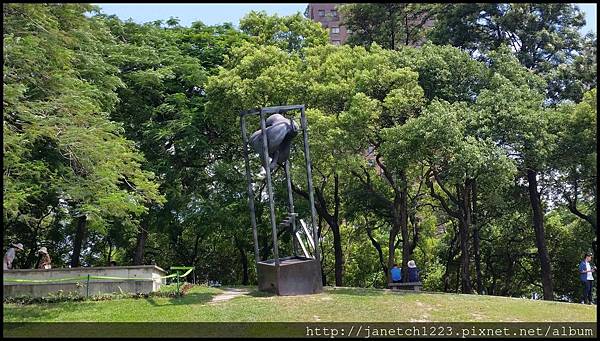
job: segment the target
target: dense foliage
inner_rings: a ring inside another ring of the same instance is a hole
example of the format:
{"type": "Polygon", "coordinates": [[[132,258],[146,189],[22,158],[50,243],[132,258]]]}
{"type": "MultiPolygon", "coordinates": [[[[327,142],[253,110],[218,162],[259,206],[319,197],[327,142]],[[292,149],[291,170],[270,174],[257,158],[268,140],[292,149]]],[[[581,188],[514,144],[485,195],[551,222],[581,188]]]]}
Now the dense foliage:
{"type": "MultiPolygon", "coordinates": [[[[3,29],[3,202],[4,246],[21,241],[26,251],[17,255],[16,268],[30,268],[36,264],[36,250],[46,245],[56,267],[119,264],[195,265],[199,281],[217,280],[226,283],[255,283],[256,278],[238,113],[251,107],[306,103],[324,284],[367,287],[384,287],[392,264],[416,260],[426,289],[496,295],[520,296],[542,291],[546,299],[579,299],[577,265],[584,251],[595,250],[597,190],[595,36],[581,37],[576,33],[582,19],[571,5],[526,6],[454,5],[443,10],[436,6],[357,4],[343,6],[355,33],[347,46],[328,45],[327,32],[320,25],[298,15],[283,18],[253,11],[241,20],[239,30],[229,24],[210,26],[197,22],[182,28],[176,19],[139,24],[103,14],[86,4],[4,4],[3,29]],[[469,20],[480,22],[485,9],[487,25],[471,36],[469,20]],[[514,35],[520,42],[539,46],[535,51],[510,47],[514,35]],[[430,36],[435,44],[426,41],[424,27],[436,15],[430,36]],[[499,24],[504,35],[495,37],[491,26],[499,24]],[[388,20],[377,24],[373,18],[388,12],[388,20]],[[541,24],[534,20],[549,11],[541,24]]],[[[259,159],[253,155],[251,164],[258,183],[255,197],[261,258],[272,257],[268,204],[262,192],[259,159]]],[[[300,218],[310,222],[304,158],[298,138],[291,157],[295,206],[300,218]]],[[[286,215],[286,183],[282,169],[273,174],[278,219],[286,215]]],[[[292,253],[291,237],[281,234],[280,256],[292,253]]],[[[248,130],[258,129],[258,120],[251,119],[248,130]]]]}

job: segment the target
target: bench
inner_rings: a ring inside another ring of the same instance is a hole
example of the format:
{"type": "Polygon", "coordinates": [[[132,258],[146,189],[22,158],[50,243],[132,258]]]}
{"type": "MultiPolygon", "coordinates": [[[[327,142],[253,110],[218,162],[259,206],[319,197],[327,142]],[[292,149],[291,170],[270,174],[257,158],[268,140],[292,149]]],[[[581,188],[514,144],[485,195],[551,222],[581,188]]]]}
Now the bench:
{"type": "Polygon", "coordinates": [[[422,282],[407,282],[405,283],[388,283],[388,288],[392,289],[393,290],[407,290],[420,291],[422,287],[422,282]]]}

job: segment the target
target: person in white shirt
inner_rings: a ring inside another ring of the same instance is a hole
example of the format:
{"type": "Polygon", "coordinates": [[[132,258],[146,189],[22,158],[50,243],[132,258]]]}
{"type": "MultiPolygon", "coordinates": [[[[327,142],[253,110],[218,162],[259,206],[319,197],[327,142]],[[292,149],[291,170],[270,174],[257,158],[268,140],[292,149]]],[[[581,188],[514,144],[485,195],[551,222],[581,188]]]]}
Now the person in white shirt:
{"type": "Polygon", "coordinates": [[[3,270],[8,270],[13,268],[12,263],[16,255],[17,250],[18,251],[23,251],[23,245],[20,243],[16,244],[11,244],[11,247],[9,248],[4,256],[3,263],[3,270]]]}
{"type": "Polygon", "coordinates": [[[591,304],[592,302],[592,291],[594,277],[593,279],[593,274],[596,270],[596,267],[591,265],[590,263],[592,259],[592,253],[586,253],[584,258],[579,265],[579,269],[580,279],[584,287],[584,295],[580,303],[591,304]]]}

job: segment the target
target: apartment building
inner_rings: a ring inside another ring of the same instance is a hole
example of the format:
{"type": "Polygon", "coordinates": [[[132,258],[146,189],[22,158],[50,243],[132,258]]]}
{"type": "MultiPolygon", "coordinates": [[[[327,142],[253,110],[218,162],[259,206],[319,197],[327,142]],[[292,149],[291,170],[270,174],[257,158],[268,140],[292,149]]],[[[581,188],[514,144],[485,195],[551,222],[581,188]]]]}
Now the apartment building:
{"type": "Polygon", "coordinates": [[[330,42],[335,45],[342,45],[346,40],[349,33],[345,26],[342,25],[341,17],[336,7],[341,4],[337,3],[309,3],[306,9],[305,14],[306,17],[316,22],[320,22],[324,28],[328,30],[330,42]]]}

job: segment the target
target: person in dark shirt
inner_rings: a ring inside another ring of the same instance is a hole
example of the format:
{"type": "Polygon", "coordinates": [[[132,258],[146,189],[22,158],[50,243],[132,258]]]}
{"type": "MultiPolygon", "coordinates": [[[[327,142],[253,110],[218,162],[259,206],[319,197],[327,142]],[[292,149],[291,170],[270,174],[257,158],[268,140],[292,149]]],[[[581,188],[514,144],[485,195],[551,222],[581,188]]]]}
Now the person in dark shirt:
{"type": "Polygon", "coordinates": [[[408,263],[408,281],[411,282],[418,282],[420,281],[419,276],[419,271],[414,260],[410,260],[408,263]]]}
{"type": "Polygon", "coordinates": [[[591,265],[590,263],[592,259],[592,253],[586,253],[583,259],[579,265],[579,276],[584,288],[584,295],[582,299],[581,303],[590,304],[592,303],[592,293],[593,281],[594,279],[592,274],[596,271],[596,267],[591,265]]]}
{"type": "Polygon", "coordinates": [[[38,255],[39,253],[41,257],[38,263],[37,268],[40,269],[51,269],[51,259],[49,255],[46,247],[41,247],[39,251],[38,249],[38,255]]]}
{"type": "Polygon", "coordinates": [[[401,270],[398,266],[398,264],[394,264],[393,268],[390,270],[391,274],[392,282],[395,283],[400,283],[402,279],[401,274],[401,270]]]}

